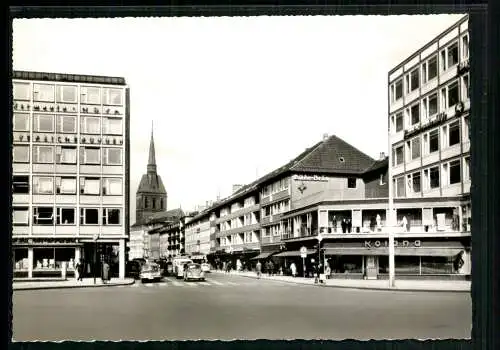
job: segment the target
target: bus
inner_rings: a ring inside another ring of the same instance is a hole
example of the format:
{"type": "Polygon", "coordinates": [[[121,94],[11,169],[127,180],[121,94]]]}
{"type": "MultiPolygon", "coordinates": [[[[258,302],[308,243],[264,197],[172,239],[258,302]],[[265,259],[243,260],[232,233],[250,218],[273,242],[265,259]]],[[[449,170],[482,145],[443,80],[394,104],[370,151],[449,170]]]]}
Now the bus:
{"type": "Polygon", "coordinates": [[[177,257],[173,259],[173,271],[176,278],[183,278],[184,276],[184,265],[187,264],[192,263],[192,260],[186,257],[177,257]]]}

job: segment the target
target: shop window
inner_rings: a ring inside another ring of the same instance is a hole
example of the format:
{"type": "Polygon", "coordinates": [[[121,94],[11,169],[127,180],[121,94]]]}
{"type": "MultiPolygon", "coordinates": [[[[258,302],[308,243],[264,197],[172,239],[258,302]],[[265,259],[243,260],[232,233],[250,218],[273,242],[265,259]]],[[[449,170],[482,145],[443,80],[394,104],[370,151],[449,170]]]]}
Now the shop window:
{"type": "Polygon", "coordinates": [[[62,267],[62,263],[65,262],[68,269],[73,269],[74,267],[75,255],[75,249],[73,248],[56,248],[54,249],[55,261],[55,268],[57,269],[61,269],[62,267]]]}
{"type": "Polygon", "coordinates": [[[455,82],[448,86],[448,107],[452,107],[453,106],[459,102],[459,93],[458,82],[455,82]]]}
{"type": "Polygon", "coordinates": [[[24,83],[14,82],[13,85],[13,99],[16,100],[30,100],[30,84],[28,83],[24,83]]]}
{"type": "Polygon", "coordinates": [[[77,125],[76,116],[65,115],[61,115],[57,117],[57,132],[64,133],[75,133],[77,132],[76,127],[77,125]]]}
{"type": "Polygon", "coordinates": [[[102,210],[103,220],[103,225],[120,225],[120,209],[110,208],[105,208],[102,210]]]}
{"type": "Polygon", "coordinates": [[[449,146],[452,146],[457,144],[460,143],[460,128],[459,121],[456,121],[450,124],[449,123],[448,138],[449,142],[449,146]]]}
{"type": "Polygon", "coordinates": [[[53,164],[54,162],[54,147],[52,146],[33,146],[33,161],[34,163],[45,164],[53,164]]]}
{"type": "Polygon", "coordinates": [[[14,194],[28,194],[29,192],[29,176],[25,175],[14,175],[12,181],[12,189],[14,194]]]}
{"type": "Polygon", "coordinates": [[[36,225],[53,225],[54,223],[54,208],[52,207],[34,207],[33,210],[33,224],[36,225]]]}
{"type": "Polygon", "coordinates": [[[403,146],[399,146],[394,149],[393,160],[394,158],[394,166],[401,164],[404,162],[404,151],[403,146]]]}
{"type": "Polygon", "coordinates": [[[83,104],[101,104],[101,88],[97,87],[84,86],[79,89],[81,90],[80,101],[83,104]]]}
{"type": "Polygon", "coordinates": [[[438,105],[437,94],[432,94],[428,99],[428,116],[430,117],[435,115],[438,111],[438,105]]]}
{"type": "Polygon", "coordinates": [[[28,249],[26,248],[14,248],[13,251],[14,271],[24,270],[28,270],[29,268],[28,253],[28,249]]]}
{"type": "Polygon", "coordinates": [[[98,225],[99,223],[99,210],[96,208],[80,208],[80,224],[83,225],[98,225]]]}
{"type": "Polygon", "coordinates": [[[33,87],[33,99],[34,101],[45,102],[54,102],[54,95],[55,89],[54,85],[40,84],[34,84],[33,87]]]}
{"type": "Polygon", "coordinates": [[[395,271],[396,275],[418,275],[420,270],[420,262],[418,256],[395,256],[395,271]]]}
{"type": "Polygon", "coordinates": [[[80,128],[80,132],[86,134],[100,134],[101,132],[100,121],[102,120],[98,117],[92,117],[84,116],[86,117],[81,117],[80,128]]]}
{"type": "Polygon", "coordinates": [[[76,164],[77,162],[77,150],[76,146],[56,146],[56,163],[59,164],[76,164]]]}
{"type": "Polygon", "coordinates": [[[100,149],[96,147],[80,147],[80,163],[83,164],[100,164],[100,149]]]}
{"type": "Polygon", "coordinates": [[[55,269],[55,255],[54,248],[33,248],[33,270],[40,270],[55,269]]]}
{"type": "Polygon", "coordinates": [[[56,193],[59,194],[76,194],[76,177],[56,177],[56,193]]]}
{"type": "Polygon", "coordinates": [[[100,193],[100,180],[99,178],[91,177],[80,177],[80,192],[81,194],[92,195],[99,195],[100,193]]]}
{"type": "Polygon", "coordinates": [[[403,113],[399,112],[401,113],[397,113],[395,119],[396,117],[396,132],[402,131],[404,126],[403,123],[403,113]]]}
{"type": "Polygon", "coordinates": [[[36,194],[53,194],[54,192],[54,178],[52,177],[48,177],[34,176],[33,179],[33,193],[36,194]]]}
{"type": "Polygon", "coordinates": [[[428,60],[428,72],[427,77],[428,81],[429,81],[437,76],[438,69],[437,60],[437,56],[434,56],[428,60]]]}
{"type": "Polygon", "coordinates": [[[449,163],[449,183],[452,184],[460,183],[461,181],[461,169],[460,160],[456,160],[449,163]]]}
{"type": "MultiPolygon", "coordinates": [[[[103,178],[103,195],[122,195],[122,179],[120,178],[103,178]]],[[[161,207],[160,205],[160,209],[162,209],[161,207]]],[[[161,205],[161,200],[160,203],[161,205]]]]}
{"type": "Polygon", "coordinates": [[[102,149],[103,153],[103,164],[106,165],[121,165],[122,163],[122,149],[120,148],[104,148],[102,149]]]}
{"type": "Polygon", "coordinates": [[[402,98],[403,94],[403,83],[402,79],[399,79],[395,84],[395,99],[397,100],[401,98],[402,98]]]}
{"type": "Polygon", "coordinates": [[[411,158],[412,160],[416,159],[420,157],[420,148],[421,146],[420,141],[420,137],[416,137],[412,139],[411,144],[411,158]]]}
{"type": "Polygon", "coordinates": [[[430,176],[429,174],[430,180],[430,187],[431,189],[438,188],[440,185],[440,174],[439,167],[433,167],[429,169],[430,176]]]}
{"type": "Polygon", "coordinates": [[[56,94],[57,102],[70,103],[76,103],[77,101],[77,86],[62,85],[58,85],[60,86],[57,86],[56,94]]]}
{"type": "Polygon", "coordinates": [[[108,105],[122,105],[123,103],[123,91],[122,89],[110,88],[104,88],[103,91],[103,104],[108,105]]]}
{"type": "Polygon", "coordinates": [[[417,68],[410,73],[410,82],[411,86],[410,91],[413,91],[419,88],[420,84],[419,77],[419,69],[417,68]]]}
{"type": "Polygon", "coordinates": [[[13,148],[13,162],[22,163],[28,163],[29,161],[29,146],[22,146],[14,145],[13,148]]]}
{"type": "Polygon", "coordinates": [[[422,275],[431,274],[449,274],[453,273],[453,263],[451,258],[447,257],[423,256],[421,258],[421,271],[422,275]]]}
{"type": "Polygon", "coordinates": [[[122,119],[120,118],[116,118],[108,117],[103,119],[103,134],[114,135],[120,135],[123,133],[122,126],[122,119]]]}
{"type": "Polygon", "coordinates": [[[437,128],[429,133],[429,153],[431,153],[435,152],[439,150],[439,132],[437,128]]]}
{"type": "Polygon", "coordinates": [[[414,105],[413,105],[410,110],[411,118],[411,124],[414,125],[419,123],[420,121],[420,104],[418,103],[414,105]]]}
{"type": "Polygon", "coordinates": [[[57,224],[60,225],[74,225],[75,223],[75,208],[56,208],[57,220],[57,224]]]}
{"type": "Polygon", "coordinates": [[[357,179],[352,177],[347,179],[347,187],[352,189],[356,188],[357,179]]]}
{"type": "Polygon", "coordinates": [[[13,116],[13,130],[16,131],[29,131],[29,114],[21,113],[14,113],[13,116]]]}
{"type": "Polygon", "coordinates": [[[12,212],[12,220],[13,225],[29,225],[29,208],[27,207],[13,207],[12,212]]]}
{"type": "Polygon", "coordinates": [[[458,42],[456,42],[452,44],[447,48],[448,68],[458,63],[458,55],[459,53],[458,42]]]}
{"type": "Polygon", "coordinates": [[[34,114],[33,119],[33,131],[38,132],[54,132],[54,115],[44,114],[34,114]]]}

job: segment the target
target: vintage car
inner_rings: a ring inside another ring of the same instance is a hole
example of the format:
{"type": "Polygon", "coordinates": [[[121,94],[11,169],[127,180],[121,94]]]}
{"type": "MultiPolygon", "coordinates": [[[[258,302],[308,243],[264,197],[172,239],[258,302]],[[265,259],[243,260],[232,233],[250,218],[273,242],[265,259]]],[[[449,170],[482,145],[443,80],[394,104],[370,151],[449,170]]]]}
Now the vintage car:
{"type": "Polygon", "coordinates": [[[149,281],[158,281],[162,279],[161,271],[160,266],[156,263],[152,262],[148,262],[144,264],[141,266],[140,278],[142,282],[149,281]]]}
{"type": "Polygon", "coordinates": [[[185,281],[196,280],[203,281],[205,280],[204,273],[202,269],[200,264],[192,263],[187,263],[184,269],[184,279],[185,281]]]}
{"type": "Polygon", "coordinates": [[[206,273],[209,273],[211,269],[210,264],[206,263],[202,263],[201,266],[202,271],[206,273]]]}

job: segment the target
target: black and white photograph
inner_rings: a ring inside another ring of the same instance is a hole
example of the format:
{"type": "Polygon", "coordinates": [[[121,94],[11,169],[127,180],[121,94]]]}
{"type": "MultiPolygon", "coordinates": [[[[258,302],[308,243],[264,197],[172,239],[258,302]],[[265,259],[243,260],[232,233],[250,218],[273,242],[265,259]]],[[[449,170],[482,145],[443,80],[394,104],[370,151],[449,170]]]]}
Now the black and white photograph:
{"type": "Polygon", "coordinates": [[[471,339],[472,323],[471,273],[472,269],[471,212],[469,14],[188,17],[16,18],[12,21],[12,177],[12,342],[56,341],[239,340],[326,340],[471,339]]]}

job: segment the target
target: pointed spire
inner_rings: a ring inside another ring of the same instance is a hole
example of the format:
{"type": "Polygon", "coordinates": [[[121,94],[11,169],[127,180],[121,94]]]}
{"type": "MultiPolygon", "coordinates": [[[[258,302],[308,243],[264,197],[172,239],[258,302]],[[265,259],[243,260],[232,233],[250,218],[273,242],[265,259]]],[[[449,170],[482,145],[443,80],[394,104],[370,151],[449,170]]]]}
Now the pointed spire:
{"type": "Polygon", "coordinates": [[[152,120],[151,138],[150,142],[149,155],[147,168],[147,172],[150,173],[155,173],[156,175],[156,166],[155,151],[153,133],[153,122],[152,120]]]}

